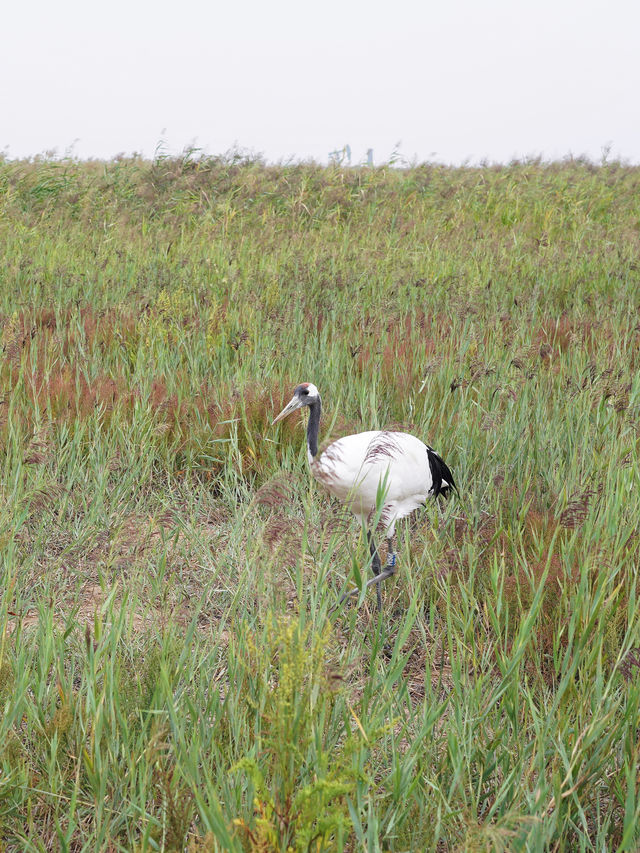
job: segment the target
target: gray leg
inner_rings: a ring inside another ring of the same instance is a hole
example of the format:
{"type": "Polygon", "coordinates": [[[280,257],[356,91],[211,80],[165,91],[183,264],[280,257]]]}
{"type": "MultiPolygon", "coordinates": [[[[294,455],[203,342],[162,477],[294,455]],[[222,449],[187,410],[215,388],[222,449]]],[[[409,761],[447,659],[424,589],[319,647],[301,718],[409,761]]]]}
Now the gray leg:
{"type": "MultiPolygon", "coordinates": [[[[369,543],[369,552],[372,558],[371,563],[371,567],[376,578],[376,580],[382,569],[382,565],[380,562],[380,554],[378,554],[378,550],[371,534],[371,531],[367,530],[367,540],[369,543]]],[[[380,590],[380,580],[376,584],[376,593],[378,600],[378,614],[382,609],[382,594],[380,590]]]]}
{"type": "Polygon", "coordinates": [[[387,543],[388,551],[387,562],[385,570],[393,570],[392,573],[395,572],[396,558],[396,554],[393,548],[393,535],[387,538],[387,543]]]}
{"type": "MultiPolygon", "coordinates": [[[[379,613],[382,609],[381,590],[381,582],[391,576],[395,574],[395,554],[392,548],[392,537],[387,540],[389,548],[389,556],[384,570],[382,570],[380,558],[372,536],[371,532],[367,530],[367,538],[372,559],[372,567],[375,577],[367,581],[366,588],[375,583],[377,595],[377,606],[379,613]]],[[[339,601],[337,607],[338,607],[348,598],[359,593],[357,588],[344,594],[339,601]]]]}

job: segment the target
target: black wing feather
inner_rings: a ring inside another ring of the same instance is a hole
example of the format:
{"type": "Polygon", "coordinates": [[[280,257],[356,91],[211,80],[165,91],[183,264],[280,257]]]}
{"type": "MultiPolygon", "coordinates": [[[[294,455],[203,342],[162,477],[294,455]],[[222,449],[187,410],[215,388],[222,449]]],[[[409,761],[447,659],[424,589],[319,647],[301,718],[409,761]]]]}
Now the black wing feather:
{"type": "Polygon", "coordinates": [[[453,487],[459,495],[458,490],[451,472],[449,468],[444,461],[431,447],[427,446],[427,454],[432,480],[431,494],[436,498],[440,493],[446,497],[453,487]]]}

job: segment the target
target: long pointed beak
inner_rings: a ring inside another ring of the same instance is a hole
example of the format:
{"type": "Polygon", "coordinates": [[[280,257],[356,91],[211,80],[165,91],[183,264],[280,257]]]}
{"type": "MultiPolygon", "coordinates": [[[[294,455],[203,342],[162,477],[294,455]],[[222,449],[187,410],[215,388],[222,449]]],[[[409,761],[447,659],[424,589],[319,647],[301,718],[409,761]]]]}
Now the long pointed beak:
{"type": "Polygon", "coordinates": [[[296,397],[293,397],[291,401],[287,405],[277,416],[273,421],[272,424],[273,425],[296,410],[302,407],[303,403],[296,397]]]}

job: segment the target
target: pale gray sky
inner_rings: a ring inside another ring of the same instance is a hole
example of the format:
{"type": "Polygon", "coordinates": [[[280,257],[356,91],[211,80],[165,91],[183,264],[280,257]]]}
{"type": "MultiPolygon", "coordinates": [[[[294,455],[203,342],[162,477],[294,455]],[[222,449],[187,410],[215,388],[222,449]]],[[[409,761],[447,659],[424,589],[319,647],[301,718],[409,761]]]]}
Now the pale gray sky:
{"type": "Polygon", "coordinates": [[[326,162],[328,152],[349,143],[357,163],[371,146],[377,163],[388,158],[398,140],[403,157],[451,162],[509,159],[532,154],[556,159],[571,153],[600,158],[603,146],[611,145],[611,154],[640,163],[640,1],[631,0],[460,0],[378,2],[297,0],[246,0],[242,2],[139,0],[3,0],[0,58],[0,150],[15,157],[71,148],[76,156],[110,157],[116,153],[138,151],[151,156],[162,138],[168,152],[179,152],[191,143],[213,154],[237,145],[263,153],[269,160],[314,158],[326,162]]]}

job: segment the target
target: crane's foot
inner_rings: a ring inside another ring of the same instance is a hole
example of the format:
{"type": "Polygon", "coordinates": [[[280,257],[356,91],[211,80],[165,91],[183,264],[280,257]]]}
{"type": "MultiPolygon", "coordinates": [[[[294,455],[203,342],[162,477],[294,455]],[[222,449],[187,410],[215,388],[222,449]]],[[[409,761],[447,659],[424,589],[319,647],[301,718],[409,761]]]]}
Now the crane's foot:
{"type": "MultiPolygon", "coordinates": [[[[371,532],[367,529],[367,539],[369,546],[372,562],[371,566],[375,576],[366,582],[365,589],[375,583],[377,596],[377,606],[378,612],[382,612],[381,585],[382,581],[395,574],[396,559],[396,555],[393,549],[393,536],[387,538],[388,551],[387,564],[382,571],[380,558],[371,532]]],[[[341,606],[345,600],[360,593],[360,589],[356,588],[344,594],[335,607],[331,609],[331,612],[341,606]]]]}
{"type": "MultiPolygon", "coordinates": [[[[377,575],[366,582],[365,589],[369,588],[373,584],[378,584],[395,574],[395,567],[391,568],[387,567],[377,575]]],[[[333,607],[330,612],[332,612],[343,604],[345,600],[354,596],[358,596],[360,593],[360,588],[356,588],[349,591],[342,596],[339,601],[338,604],[333,607]]]]}

